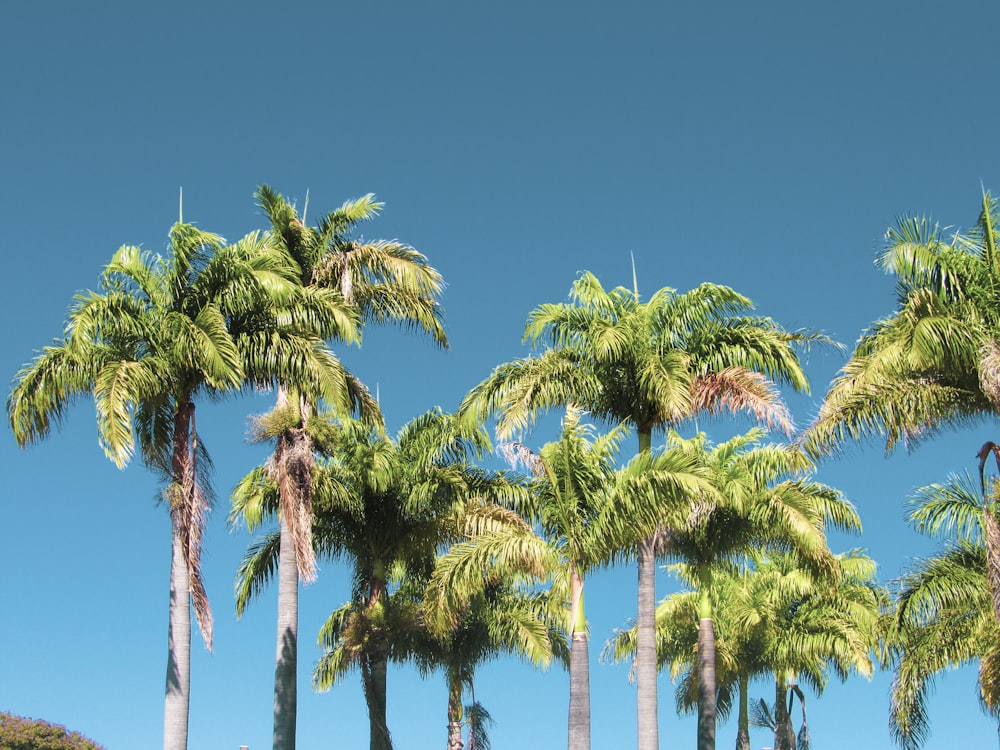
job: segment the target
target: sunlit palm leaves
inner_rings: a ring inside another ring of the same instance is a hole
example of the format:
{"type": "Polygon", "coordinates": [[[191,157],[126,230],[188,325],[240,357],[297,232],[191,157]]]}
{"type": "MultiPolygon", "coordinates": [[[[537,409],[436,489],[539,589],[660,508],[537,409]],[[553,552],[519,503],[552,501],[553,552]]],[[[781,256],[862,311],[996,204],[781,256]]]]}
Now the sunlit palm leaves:
{"type": "Polygon", "coordinates": [[[948,425],[959,425],[1000,411],[1000,343],[1000,271],[996,249],[997,200],[986,194],[977,224],[970,231],[947,236],[943,229],[923,219],[901,219],[889,233],[880,265],[897,278],[898,302],[895,311],[863,333],[850,360],[830,387],[817,419],[806,434],[805,445],[815,453],[831,452],[847,441],[883,435],[890,450],[899,442],[912,444],[948,425]]]}
{"type": "Polygon", "coordinates": [[[1000,627],[994,614],[988,577],[984,509],[974,480],[970,477],[952,477],[947,483],[930,485],[918,489],[909,516],[917,531],[947,540],[944,549],[931,557],[919,560],[901,580],[895,612],[889,624],[888,636],[894,659],[895,675],[891,697],[891,727],[894,736],[905,748],[917,748],[928,738],[930,727],[927,700],[938,673],[963,664],[979,663],[980,698],[985,709],[997,715],[1000,703],[1000,627]]]}

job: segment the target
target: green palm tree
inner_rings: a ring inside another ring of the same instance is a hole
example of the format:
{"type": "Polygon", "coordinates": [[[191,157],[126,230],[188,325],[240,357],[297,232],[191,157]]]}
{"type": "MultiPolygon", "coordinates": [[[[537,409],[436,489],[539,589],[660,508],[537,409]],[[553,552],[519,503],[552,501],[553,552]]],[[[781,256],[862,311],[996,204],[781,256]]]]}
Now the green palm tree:
{"type": "MultiPolygon", "coordinates": [[[[438,549],[457,533],[458,521],[469,499],[518,492],[504,476],[480,470],[468,463],[489,448],[489,441],[482,429],[470,429],[453,416],[434,409],[404,425],[394,440],[378,428],[356,420],[345,420],[323,427],[323,420],[311,419],[308,428],[320,457],[313,466],[313,546],[320,556],[348,561],[353,569],[352,600],[331,615],[320,634],[325,651],[314,673],[314,685],[327,690],[353,667],[361,670],[369,712],[372,749],[386,750],[392,746],[385,715],[386,672],[389,659],[406,660],[405,635],[420,624],[419,599],[413,596],[432,571],[438,549]]],[[[257,595],[278,567],[279,534],[271,534],[250,547],[237,576],[237,606],[239,612],[257,595]]],[[[246,476],[235,494],[238,512],[253,520],[278,510],[277,487],[262,467],[246,476]]]]}
{"type": "Polygon", "coordinates": [[[888,624],[888,639],[895,671],[891,695],[890,727],[895,738],[904,748],[920,748],[930,732],[926,701],[938,672],[978,661],[980,698],[984,709],[996,717],[1000,712],[1000,629],[995,616],[987,571],[987,526],[980,492],[971,477],[952,476],[946,483],[917,488],[908,517],[918,531],[946,541],[942,551],[918,561],[902,578],[893,613],[888,624]]]}
{"type": "MultiPolygon", "coordinates": [[[[997,254],[997,220],[1000,204],[988,194],[984,194],[978,220],[971,230],[946,237],[944,230],[924,219],[901,219],[887,234],[887,245],[880,261],[884,269],[897,277],[898,302],[895,311],[863,333],[850,359],[830,386],[816,420],[803,437],[805,448],[814,454],[831,453],[845,442],[884,434],[888,451],[901,442],[912,445],[947,426],[956,426],[1000,413],[1000,259],[997,254]]],[[[989,564],[987,570],[995,615],[1000,623],[1000,527],[995,510],[988,510],[984,517],[989,564]]],[[[981,469],[987,453],[980,451],[981,469]]]]}
{"type": "MultiPolygon", "coordinates": [[[[255,195],[270,224],[268,242],[286,254],[297,273],[304,299],[315,304],[342,305],[359,324],[393,322],[427,334],[442,347],[447,345],[438,298],[443,285],[442,278],[414,248],[395,241],[355,239],[357,225],[374,219],[383,207],[371,194],[349,202],[324,216],[315,228],[308,227],[293,205],[283,196],[264,184],[255,195]]],[[[270,422],[281,427],[263,431],[263,435],[277,440],[272,464],[281,494],[280,529],[282,536],[279,576],[277,649],[275,673],[273,749],[294,750],[297,707],[297,603],[299,579],[307,583],[315,578],[315,560],[312,543],[311,470],[312,449],[307,422],[316,409],[315,394],[292,390],[280,383],[276,410],[270,422]]],[[[352,405],[361,418],[379,420],[378,407],[361,384],[350,378],[352,405]]],[[[355,328],[346,326],[331,332],[329,337],[344,343],[361,343],[355,328]]]]}
{"type": "Polygon", "coordinates": [[[802,473],[810,467],[801,452],[790,446],[759,445],[761,433],[755,430],[716,446],[708,453],[707,460],[713,471],[718,491],[716,499],[694,496],[687,519],[672,523],[666,545],[667,555],[684,562],[699,594],[698,609],[698,750],[712,750],[715,746],[716,705],[714,616],[715,612],[714,579],[717,568],[753,549],[792,549],[819,574],[828,573],[836,564],[826,542],[825,530],[828,525],[844,530],[860,530],[860,521],[852,506],[835,490],[809,480],[802,473]]]}
{"type": "MultiPolygon", "coordinates": [[[[543,304],[530,313],[524,337],[535,345],[544,340],[549,346],[540,354],[501,365],[465,398],[459,410],[481,419],[497,414],[499,435],[508,436],[530,425],[539,411],[576,402],[599,419],[615,423],[624,422],[637,431],[640,453],[650,452],[652,436],[700,413],[745,412],[768,424],[791,430],[791,420],[772,381],[788,384],[800,391],[807,391],[808,384],[792,345],[825,338],[819,335],[786,332],[771,319],[751,314],[751,301],[727,287],[707,283],[681,295],[668,287],[659,290],[646,302],[640,302],[638,291],[619,287],[607,292],[593,275],[585,272],[573,285],[568,304],[543,304]]],[[[636,661],[638,689],[638,750],[656,750],[658,741],[655,635],[655,563],[658,535],[650,532],[635,545],[639,571],[638,613],[639,651],[636,661]]]]}
{"type": "Polygon", "coordinates": [[[886,247],[880,259],[882,268],[896,277],[898,298],[896,310],[863,333],[850,359],[830,387],[817,417],[804,436],[805,447],[817,455],[831,452],[847,441],[884,435],[888,451],[901,442],[913,444],[947,426],[955,426],[1000,412],[1000,270],[995,226],[1000,205],[988,194],[984,194],[978,221],[971,231],[945,236],[945,230],[923,218],[904,218],[888,230],[886,247]]]}
{"type": "Polygon", "coordinates": [[[18,374],[6,407],[15,436],[22,446],[44,438],[74,399],[91,392],[96,405],[99,437],[106,454],[121,468],[131,459],[137,441],[144,462],[167,479],[164,495],[171,513],[172,545],[164,745],[167,750],[183,750],[187,745],[191,604],[207,647],[212,645],[212,618],[200,571],[202,532],[206,510],[206,454],[195,425],[195,397],[235,390],[247,385],[267,386],[276,378],[320,393],[339,406],[346,392],[344,369],[323,344],[324,331],[338,324],[333,313],[320,306],[303,321],[291,267],[254,234],[226,247],[220,237],[179,222],[170,230],[169,256],[153,255],[131,245],[120,248],[101,276],[101,291],[78,296],[69,313],[65,337],[46,348],[18,374]]]}
{"type": "Polygon", "coordinates": [[[607,558],[598,521],[614,474],[614,459],[625,429],[621,427],[605,435],[595,435],[590,427],[581,423],[579,409],[567,410],[559,440],[546,445],[538,455],[515,441],[500,446],[513,466],[524,463],[535,477],[529,486],[532,496],[530,505],[521,508],[527,520],[512,510],[506,515],[493,508],[485,508],[482,532],[463,543],[457,544],[442,558],[431,584],[432,596],[444,601],[438,607],[454,619],[467,608],[471,597],[485,587],[516,576],[558,577],[554,590],[569,602],[569,616],[564,625],[570,645],[569,749],[584,750],[590,747],[590,706],[588,637],[583,594],[585,575],[607,558]],[[530,522],[537,520],[541,529],[537,533],[530,522]]]}
{"type": "Polygon", "coordinates": [[[860,530],[860,522],[854,508],[835,490],[809,480],[805,472],[812,468],[804,454],[792,445],[761,445],[762,432],[757,429],[710,448],[702,434],[695,441],[681,441],[672,432],[667,446],[692,451],[710,469],[714,492],[693,493],[666,523],[665,553],[680,562],[698,596],[697,609],[698,635],[698,750],[715,748],[716,702],[716,644],[714,618],[718,599],[714,577],[754,549],[792,549],[817,572],[828,572],[835,567],[834,557],[827,546],[825,532],[828,525],[844,530],[860,530]]]}
{"type": "Polygon", "coordinates": [[[434,599],[422,602],[422,626],[411,631],[412,639],[405,647],[424,675],[440,668],[444,672],[448,690],[448,750],[463,750],[462,728],[469,725],[470,746],[483,743],[482,729],[486,726],[482,707],[474,699],[474,679],[479,665],[503,655],[514,655],[528,660],[536,666],[549,665],[554,654],[563,662],[569,662],[563,634],[546,597],[509,582],[496,582],[467,598],[467,604],[457,616],[449,617],[449,626],[440,628],[441,614],[432,609],[440,602],[434,599]],[[473,697],[471,706],[465,707],[464,701],[467,689],[473,697]]]}
{"type": "MultiPolygon", "coordinates": [[[[716,644],[716,689],[719,715],[726,717],[736,704],[738,713],[737,750],[749,750],[751,715],[749,687],[752,680],[767,676],[795,675],[821,693],[831,672],[843,681],[853,671],[870,677],[873,669],[872,653],[877,641],[877,622],[888,595],[874,582],[875,564],[871,559],[855,551],[837,556],[836,579],[819,578],[792,553],[755,550],[741,563],[720,566],[712,579],[716,644]]],[[[690,626],[697,617],[701,596],[689,565],[677,564],[671,567],[685,583],[685,589],[662,600],[657,609],[657,647],[659,668],[669,668],[672,679],[678,682],[676,700],[679,713],[697,710],[701,694],[698,631],[690,626]]],[[[619,632],[606,646],[604,656],[618,661],[634,657],[636,634],[635,627],[619,632]]],[[[768,711],[775,729],[774,712],[768,711]]]]}
{"type": "Polygon", "coordinates": [[[620,538],[624,527],[643,520],[627,515],[627,500],[661,491],[679,497],[701,486],[702,479],[693,463],[677,452],[661,456],[642,454],[621,470],[615,469],[615,457],[627,427],[623,424],[606,434],[596,434],[591,426],[581,423],[581,410],[572,406],[566,411],[559,440],[546,444],[538,455],[515,441],[501,447],[513,465],[523,463],[532,472],[531,501],[519,509],[484,508],[481,516],[471,515],[469,522],[477,532],[470,540],[453,546],[440,562],[431,584],[437,597],[448,601],[443,612],[462,612],[468,605],[469,592],[478,592],[482,586],[516,577],[551,579],[553,596],[569,601],[565,628],[570,644],[570,685],[568,739],[569,750],[587,750],[590,746],[589,638],[584,605],[584,584],[587,573],[610,562],[616,552],[614,540],[620,538]]]}

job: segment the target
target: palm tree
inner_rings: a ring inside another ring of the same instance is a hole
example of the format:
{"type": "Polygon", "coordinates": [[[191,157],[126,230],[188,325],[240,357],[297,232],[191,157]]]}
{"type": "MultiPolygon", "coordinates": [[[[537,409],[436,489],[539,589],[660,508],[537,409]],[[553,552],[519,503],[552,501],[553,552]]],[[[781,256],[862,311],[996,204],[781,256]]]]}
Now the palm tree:
{"type": "MultiPolygon", "coordinates": [[[[425,333],[441,346],[448,345],[442,325],[442,312],[437,299],[443,285],[441,277],[414,248],[395,241],[355,239],[353,235],[358,224],[375,218],[383,206],[371,194],[349,202],[323,217],[315,228],[308,228],[292,204],[269,186],[263,184],[255,195],[270,224],[268,242],[286,254],[297,273],[304,299],[346,305],[358,322],[395,322],[425,333]]],[[[280,532],[281,539],[278,604],[278,627],[274,697],[273,750],[294,750],[297,707],[297,603],[299,579],[308,584],[315,576],[315,561],[311,539],[312,520],[310,463],[313,452],[306,423],[316,408],[314,393],[289,391],[284,383],[279,385],[275,415],[283,415],[283,420],[270,419],[281,428],[262,431],[262,435],[276,439],[273,467],[281,494],[280,532]]],[[[351,379],[353,407],[365,419],[379,419],[378,408],[363,386],[351,379]]],[[[331,337],[346,343],[361,343],[352,327],[331,332],[331,337]]]]}
{"type": "Polygon", "coordinates": [[[711,471],[714,493],[693,493],[667,522],[666,555],[683,562],[683,569],[698,595],[697,610],[698,632],[698,750],[715,748],[716,702],[715,603],[718,599],[714,580],[717,574],[753,549],[795,549],[803,562],[818,572],[829,572],[836,564],[826,544],[825,528],[829,524],[844,530],[860,530],[860,521],[852,506],[835,490],[809,480],[804,473],[812,467],[800,450],[788,445],[761,445],[762,432],[756,429],[709,449],[703,434],[693,441],[680,441],[673,432],[668,439],[668,446],[693,450],[711,471]]]}
{"type": "Polygon", "coordinates": [[[898,296],[896,310],[863,333],[850,359],[830,386],[817,418],[804,435],[804,444],[813,454],[831,453],[846,441],[885,435],[887,451],[901,443],[914,444],[944,428],[1000,413],[1000,260],[997,256],[996,222],[1000,204],[985,193],[977,223],[969,232],[945,236],[945,230],[923,218],[902,218],[886,233],[887,243],[881,258],[882,268],[896,276],[898,296]]]}
{"type": "Polygon", "coordinates": [[[860,521],[853,507],[835,490],[809,480],[803,473],[812,468],[803,454],[792,446],[760,445],[761,431],[755,430],[718,445],[707,453],[707,463],[713,470],[718,491],[716,499],[694,496],[687,519],[672,523],[666,545],[667,556],[683,561],[698,593],[698,656],[699,664],[698,695],[698,750],[709,750],[715,747],[716,705],[714,612],[714,577],[718,568],[753,549],[791,549],[818,574],[829,574],[835,562],[826,542],[825,530],[828,524],[841,530],[860,531],[860,521]]]}
{"type": "Polygon", "coordinates": [[[1000,702],[1000,627],[995,616],[987,571],[987,529],[981,495],[970,476],[953,476],[945,483],[917,488],[908,517],[918,532],[945,539],[945,548],[936,554],[920,560],[902,577],[888,631],[895,672],[891,695],[890,725],[894,738],[905,748],[919,749],[930,732],[926,701],[938,672],[978,661],[980,698],[984,709],[997,717],[1000,702]]]}
{"type": "MultiPolygon", "coordinates": [[[[838,555],[835,580],[819,578],[794,553],[755,550],[742,563],[720,566],[713,577],[713,595],[716,642],[716,689],[719,714],[726,717],[736,704],[738,713],[737,750],[749,750],[751,715],[749,688],[751,680],[770,675],[785,681],[787,675],[796,675],[821,693],[831,671],[843,681],[853,671],[870,677],[873,669],[872,652],[877,642],[877,622],[887,595],[874,581],[875,563],[856,551],[838,555]]],[[[662,600],[657,609],[657,647],[659,668],[669,667],[672,679],[679,681],[676,697],[678,712],[697,710],[701,694],[700,662],[698,652],[699,632],[690,625],[697,618],[701,594],[696,588],[698,580],[686,564],[671,566],[686,584],[685,589],[662,600]]],[[[606,646],[604,655],[618,661],[634,657],[636,634],[635,627],[619,632],[606,646]]],[[[775,729],[775,713],[768,711],[775,729]]]]}
{"type": "Polygon", "coordinates": [[[101,291],[79,296],[70,311],[64,338],[43,350],[18,376],[7,405],[11,425],[21,446],[44,438],[76,398],[90,391],[96,403],[99,438],[107,456],[122,468],[131,458],[137,441],[145,463],[167,479],[164,495],[171,513],[172,543],[164,744],[166,750],[186,748],[189,704],[190,610],[192,603],[206,646],[212,647],[212,618],[200,571],[202,532],[206,510],[206,454],[195,424],[195,397],[204,394],[219,394],[249,385],[264,386],[277,377],[304,389],[316,389],[334,404],[343,405],[346,378],[339,361],[323,346],[323,334],[338,322],[335,312],[317,305],[304,321],[290,267],[254,234],[229,247],[218,237],[181,222],[171,228],[168,257],[154,256],[130,245],[119,249],[101,276],[101,291]]]}
{"type": "Polygon", "coordinates": [[[448,731],[447,750],[463,750],[462,726],[469,724],[470,746],[483,743],[484,709],[474,699],[474,680],[476,671],[480,665],[503,654],[515,655],[530,661],[536,666],[547,666],[554,655],[565,663],[569,658],[561,628],[551,614],[552,608],[544,595],[537,594],[509,582],[495,582],[469,597],[463,611],[450,618],[446,629],[439,626],[443,615],[433,610],[439,601],[435,599],[422,602],[422,626],[409,632],[412,640],[404,646],[424,675],[440,668],[444,671],[448,690],[447,721],[448,731]],[[473,696],[473,703],[466,710],[464,700],[467,688],[473,696]]]}
{"type": "MultiPolygon", "coordinates": [[[[898,302],[895,311],[863,333],[850,359],[830,387],[815,422],[803,437],[804,446],[815,455],[832,452],[845,442],[884,434],[888,452],[900,442],[912,445],[941,429],[1000,414],[1000,259],[997,255],[997,220],[1000,204],[988,194],[984,194],[978,220],[972,230],[946,237],[944,230],[925,219],[901,219],[887,234],[887,245],[881,259],[882,267],[897,277],[898,302]]],[[[987,529],[988,583],[992,593],[995,616],[1000,623],[1000,526],[994,509],[987,509],[984,519],[987,529]]],[[[980,452],[981,470],[988,448],[980,452]]]]}
{"type": "MultiPolygon", "coordinates": [[[[481,419],[498,414],[498,434],[508,436],[530,425],[539,411],[576,402],[598,418],[615,424],[624,422],[637,431],[640,453],[649,453],[653,435],[700,413],[745,412],[764,422],[790,431],[791,420],[772,381],[782,382],[807,392],[807,382],[792,344],[825,338],[817,335],[786,332],[769,318],[751,315],[751,301],[727,287],[707,283],[681,295],[669,288],[660,289],[646,302],[640,302],[638,291],[617,287],[608,293],[591,273],[584,273],[573,285],[568,304],[543,304],[530,313],[524,337],[535,345],[544,340],[550,345],[538,357],[532,356],[501,365],[465,398],[459,410],[481,419]]],[[[636,546],[639,573],[638,602],[639,648],[637,659],[639,750],[655,750],[658,746],[655,634],[655,563],[658,535],[650,532],[636,546]]]]}
{"type": "Polygon", "coordinates": [[[572,406],[567,409],[559,439],[544,446],[538,455],[515,441],[501,446],[512,465],[523,463],[532,471],[531,502],[520,511],[484,508],[481,517],[474,515],[468,521],[478,531],[470,540],[453,546],[440,562],[431,584],[435,596],[446,601],[441,611],[460,612],[467,608],[467,593],[512,577],[553,578],[553,593],[568,600],[569,608],[566,629],[570,643],[570,687],[568,737],[569,750],[587,750],[590,746],[589,638],[584,607],[584,578],[592,570],[608,563],[615,553],[614,540],[622,536],[622,526],[642,521],[626,514],[626,498],[657,492],[669,492],[678,497],[700,486],[702,480],[692,462],[677,452],[655,457],[644,453],[616,472],[614,460],[627,426],[621,425],[604,435],[596,434],[591,426],[581,423],[581,410],[572,406]]]}
{"type": "Polygon", "coordinates": [[[533,507],[523,508],[529,521],[512,511],[504,516],[491,507],[483,510],[491,523],[468,541],[456,545],[442,558],[431,584],[431,599],[445,600],[438,606],[454,620],[467,606],[472,593],[516,575],[559,576],[556,590],[569,596],[569,616],[565,626],[570,645],[569,749],[584,750],[590,747],[590,705],[588,639],[583,593],[586,573],[606,558],[598,521],[614,472],[614,458],[625,429],[621,427],[599,436],[580,421],[580,411],[572,408],[567,411],[559,440],[546,445],[538,455],[517,442],[503,444],[501,448],[513,466],[524,463],[535,477],[530,485],[533,507]],[[541,530],[538,534],[529,523],[537,517],[541,530]]]}
{"type": "MultiPolygon", "coordinates": [[[[394,439],[372,425],[348,418],[322,429],[323,420],[311,419],[308,427],[321,457],[313,466],[314,550],[327,558],[348,560],[353,570],[352,600],[331,614],[320,633],[324,651],[314,673],[314,685],[327,690],[352,668],[360,668],[368,706],[373,750],[391,748],[385,710],[387,664],[390,659],[403,660],[409,657],[402,645],[407,632],[420,626],[418,600],[413,596],[432,571],[438,549],[456,532],[458,520],[470,498],[518,491],[503,477],[477,469],[468,461],[483,454],[490,444],[482,429],[469,428],[454,417],[434,409],[406,424],[394,439]]],[[[273,533],[250,547],[237,576],[237,607],[240,612],[261,590],[278,565],[279,537],[273,533]]],[[[277,508],[277,488],[262,467],[245,478],[236,494],[238,512],[252,519],[277,508]]]]}

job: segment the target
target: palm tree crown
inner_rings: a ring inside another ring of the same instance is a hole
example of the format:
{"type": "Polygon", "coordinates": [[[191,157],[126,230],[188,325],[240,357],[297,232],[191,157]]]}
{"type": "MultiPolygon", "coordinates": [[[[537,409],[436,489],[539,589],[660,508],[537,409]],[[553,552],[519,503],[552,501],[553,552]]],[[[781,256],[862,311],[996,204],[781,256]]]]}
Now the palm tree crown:
{"type": "Polygon", "coordinates": [[[339,405],[345,400],[345,375],[339,362],[324,346],[323,337],[336,328],[349,333],[354,321],[328,305],[313,306],[308,315],[300,315],[293,269],[255,233],[228,247],[219,237],[179,222],[170,231],[170,255],[162,258],[128,245],[118,250],[101,276],[101,291],[78,296],[70,311],[64,339],[46,348],[20,372],[6,406],[17,441],[23,445],[44,438],[74,399],[91,392],[96,405],[99,440],[107,455],[121,468],[130,460],[137,442],[144,461],[168,480],[166,491],[172,522],[171,603],[164,747],[181,750],[187,745],[190,622],[189,609],[192,603],[206,646],[212,645],[212,619],[200,569],[201,540],[207,506],[205,487],[206,454],[195,425],[195,398],[203,393],[217,394],[249,386],[270,385],[277,378],[323,394],[339,405]]]}
{"type": "Polygon", "coordinates": [[[887,234],[887,246],[880,259],[883,268],[897,277],[897,309],[862,334],[850,359],[830,387],[817,418],[804,437],[804,444],[814,454],[829,453],[845,442],[884,434],[888,451],[901,442],[912,445],[947,425],[955,425],[1000,412],[1000,259],[997,254],[995,226],[1000,205],[986,193],[977,224],[968,232],[945,236],[945,230],[923,218],[901,219],[887,234]]]}
{"type": "MultiPolygon", "coordinates": [[[[793,345],[826,338],[818,334],[788,333],[769,318],[752,315],[751,301],[727,287],[707,283],[681,295],[671,288],[660,289],[646,302],[640,302],[638,291],[619,287],[607,292],[593,274],[583,273],[572,286],[569,303],[541,305],[530,313],[524,337],[536,345],[543,341],[549,345],[541,354],[502,365],[464,398],[460,410],[484,420],[490,414],[498,415],[498,432],[505,437],[530,425],[539,411],[576,402],[598,418],[615,424],[625,422],[637,431],[640,453],[650,452],[652,436],[702,412],[745,412],[766,423],[790,431],[793,423],[775,387],[775,381],[805,392],[809,388],[793,345]]],[[[658,746],[656,670],[654,636],[656,535],[650,534],[638,543],[640,652],[637,659],[639,750],[655,750],[658,746]]]]}

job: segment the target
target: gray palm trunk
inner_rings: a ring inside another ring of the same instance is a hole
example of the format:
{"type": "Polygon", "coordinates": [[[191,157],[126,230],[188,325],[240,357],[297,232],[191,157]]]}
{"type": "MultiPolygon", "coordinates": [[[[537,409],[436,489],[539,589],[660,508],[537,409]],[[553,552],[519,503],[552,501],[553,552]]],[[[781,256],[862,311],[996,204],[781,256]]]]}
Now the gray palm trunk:
{"type": "Polygon", "coordinates": [[[294,750],[296,738],[297,689],[297,635],[298,613],[298,588],[299,580],[297,555],[288,524],[282,514],[280,525],[278,612],[277,641],[274,684],[273,750],[294,750]]]}
{"type": "MultiPolygon", "coordinates": [[[[656,558],[659,530],[640,540],[637,552],[638,564],[637,635],[635,665],[636,670],[638,729],[637,750],[658,750],[658,669],[656,648],[655,599],[655,582],[656,558]]],[[[640,420],[633,418],[637,428],[640,453],[651,451],[651,430],[648,425],[644,427],[640,420]]]]}
{"type": "Polygon", "coordinates": [[[386,708],[387,666],[387,655],[383,653],[370,653],[363,656],[361,669],[364,692],[368,709],[370,729],[370,750],[393,750],[391,738],[387,724],[386,708]]]}
{"type": "Polygon", "coordinates": [[[170,508],[172,542],[168,626],[168,661],[166,675],[164,712],[164,750],[187,750],[190,694],[191,600],[190,570],[185,548],[186,533],[183,527],[189,515],[185,506],[189,500],[189,484],[193,481],[189,443],[194,406],[191,402],[182,402],[174,416],[173,423],[171,467],[173,484],[167,494],[170,508]]]}
{"type": "Polygon", "coordinates": [[[715,750],[716,740],[716,679],[714,623],[712,618],[702,617],[699,622],[698,639],[698,703],[697,746],[698,750],[715,750]]]}
{"type": "Polygon", "coordinates": [[[571,574],[571,583],[573,603],[572,614],[573,618],[569,674],[570,678],[570,688],[568,730],[568,750],[591,750],[591,724],[589,662],[589,642],[583,610],[583,580],[574,569],[571,574]]]}
{"type": "Polygon", "coordinates": [[[636,669],[638,728],[638,750],[658,750],[658,711],[655,609],[656,535],[650,535],[640,542],[638,550],[638,587],[636,669]]]}
{"type": "Polygon", "coordinates": [[[463,687],[462,678],[458,670],[448,668],[448,729],[447,750],[463,750],[462,727],[462,708],[463,687]]]}
{"type": "Polygon", "coordinates": [[[591,746],[590,714],[589,663],[589,650],[587,632],[575,632],[572,637],[570,661],[570,699],[568,744],[569,750],[589,750],[591,746]]]}
{"type": "Polygon", "coordinates": [[[748,675],[744,673],[739,675],[739,706],[738,729],[736,741],[736,750],[751,750],[749,731],[749,679],[748,675]]]}
{"type": "Polygon", "coordinates": [[[788,691],[784,677],[776,679],[775,687],[775,731],[774,750],[796,750],[796,739],[790,712],[786,700],[788,691]]]}
{"type": "Polygon", "coordinates": [[[188,737],[191,626],[189,573],[183,550],[183,543],[175,512],[171,512],[172,524],[172,544],[168,636],[168,661],[166,677],[164,720],[164,750],[186,750],[188,737]]]}

